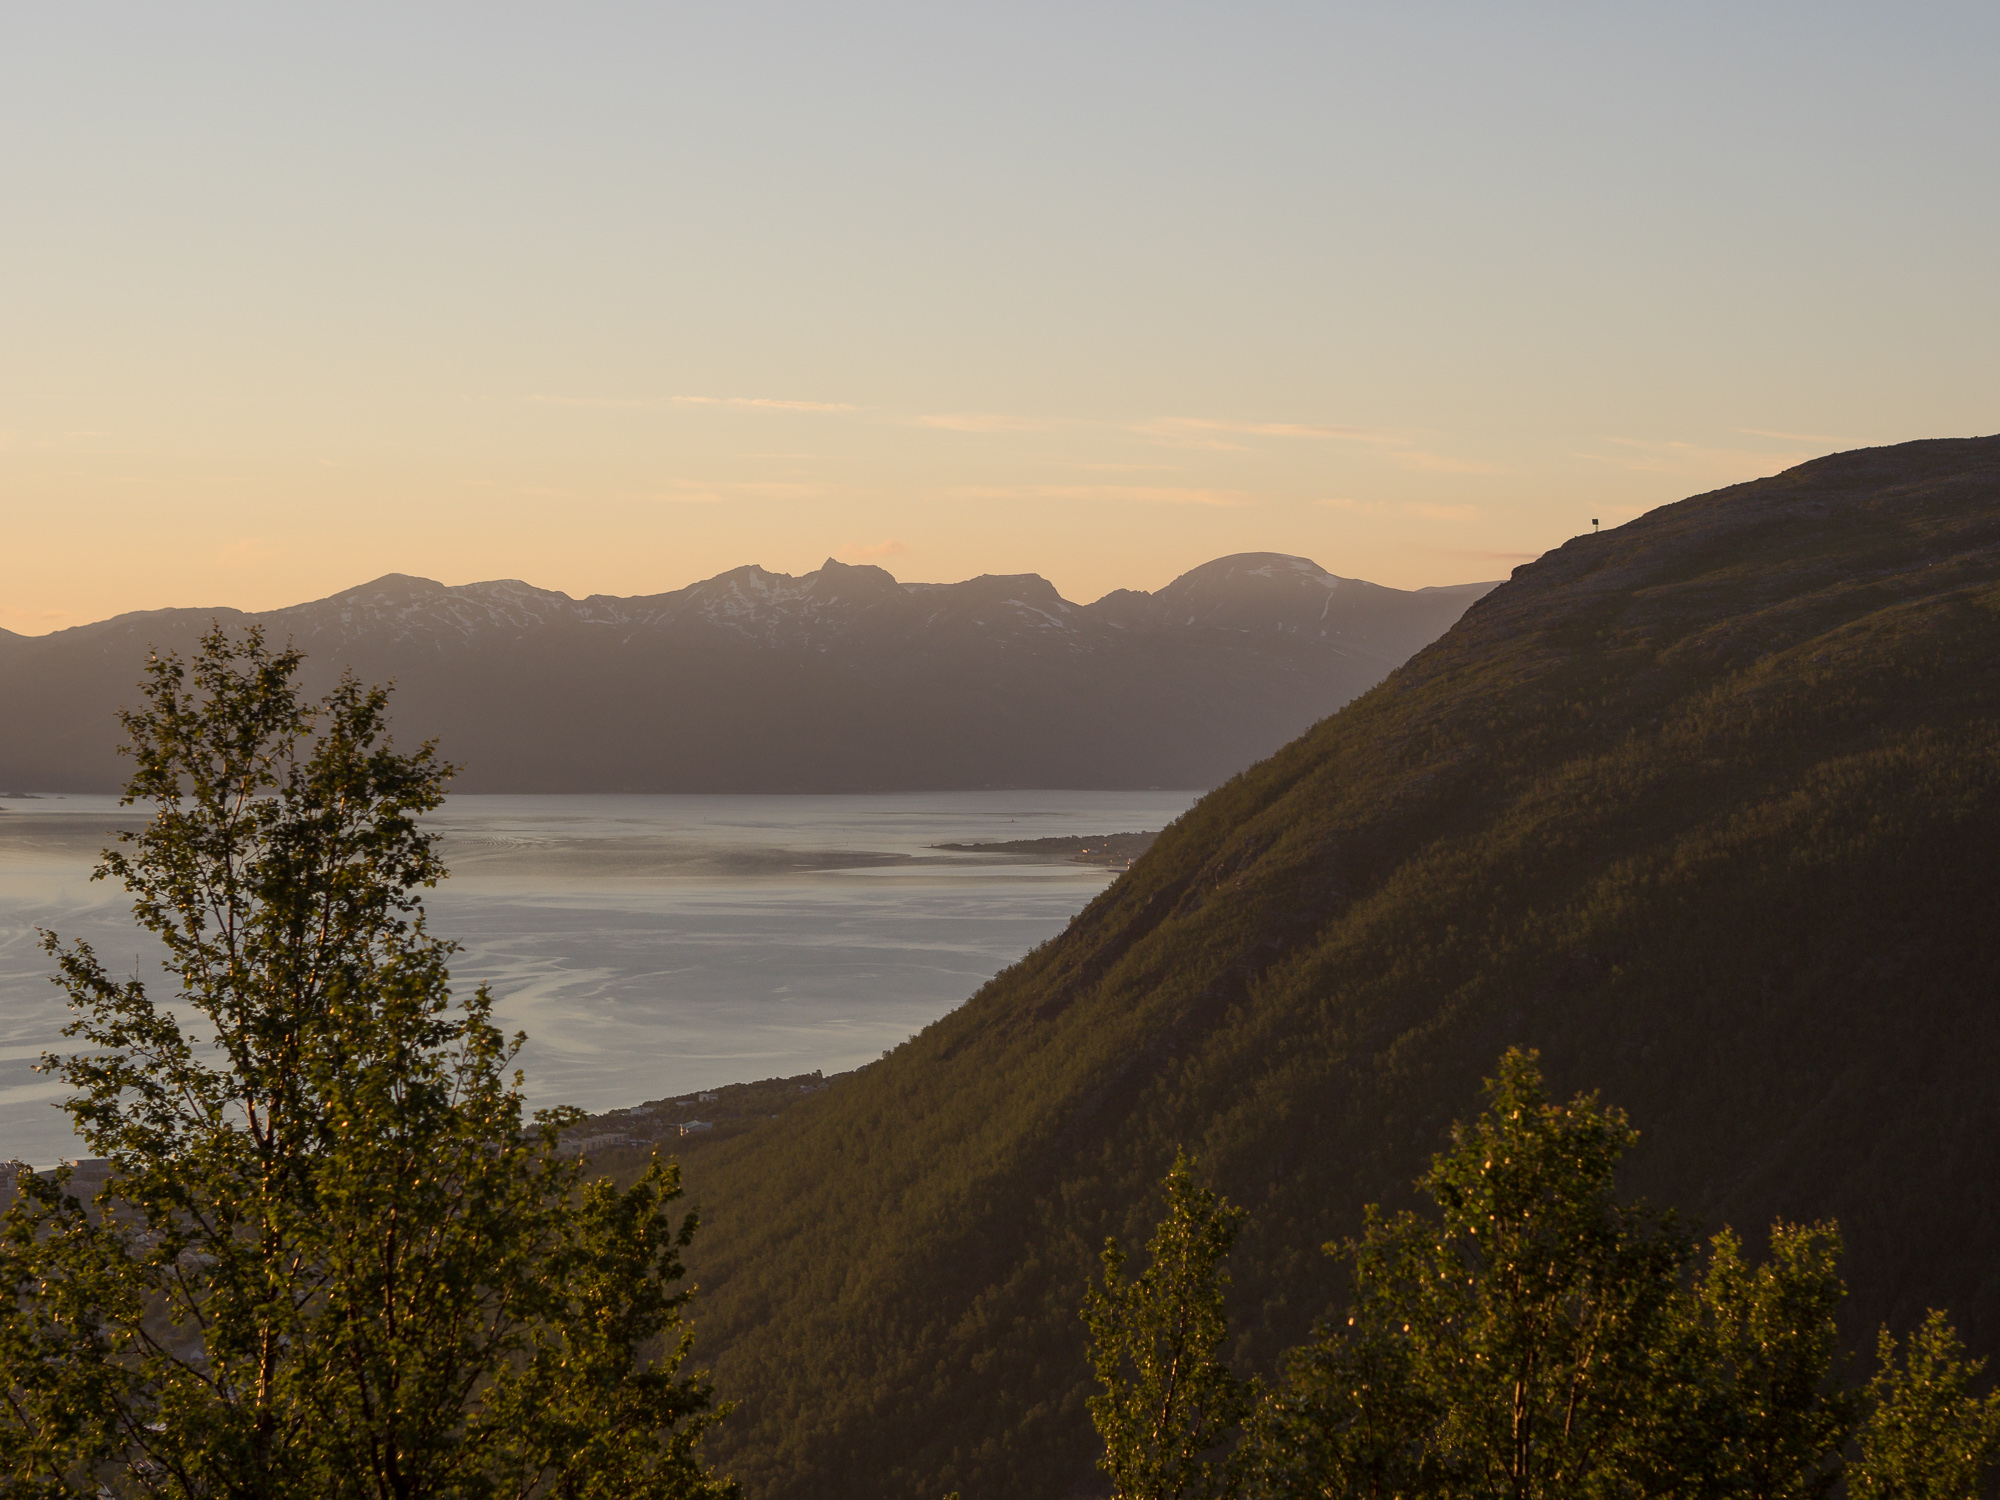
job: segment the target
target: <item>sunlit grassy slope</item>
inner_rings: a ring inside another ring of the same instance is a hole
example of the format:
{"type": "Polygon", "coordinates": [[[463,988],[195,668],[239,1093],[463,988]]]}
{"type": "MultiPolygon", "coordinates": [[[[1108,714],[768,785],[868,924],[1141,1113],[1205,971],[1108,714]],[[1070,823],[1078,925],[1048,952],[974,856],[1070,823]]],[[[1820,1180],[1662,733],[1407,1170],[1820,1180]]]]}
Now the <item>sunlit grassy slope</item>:
{"type": "Polygon", "coordinates": [[[1854,452],[1666,508],[1528,565],[1389,681],[1202,801],[1062,934],[884,1061],[689,1165],[706,1223],[698,1251],[701,1353],[741,1408],[720,1451],[756,1497],[1055,1496],[1094,1489],[1078,1299],[1105,1234],[1141,1237],[1156,1210],[1153,1187],[1181,1142],[1253,1217],[1233,1260],[1243,1365],[1262,1368],[1340,1293],[1321,1242],[1353,1231],[1366,1201],[1397,1201],[1507,1043],[1539,1046],[1556,1089],[1601,1088],[1644,1131],[1630,1186],[1714,1226],[1831,1214],[1847,1229],[1855,1329],[1946,1303],[1980,1349],[2000,1342],[2000,438],[1854,452]]]}

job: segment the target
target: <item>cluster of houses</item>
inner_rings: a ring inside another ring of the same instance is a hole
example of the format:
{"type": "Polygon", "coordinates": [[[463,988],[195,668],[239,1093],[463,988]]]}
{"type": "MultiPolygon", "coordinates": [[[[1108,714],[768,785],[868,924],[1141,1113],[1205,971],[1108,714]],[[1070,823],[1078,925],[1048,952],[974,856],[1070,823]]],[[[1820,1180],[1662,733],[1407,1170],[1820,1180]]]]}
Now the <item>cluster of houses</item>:
{"type": "MultiPolygon", "coordinates": [[[[648,1143],[667,1138],[688,1136],[714,1130],[715,1122],[698,1119],[658,1122],[655,1118],[655,1106],[615,1110],[594,1130],[584,1126],[585,1133],[575,1131],[564,1133],[558,1149],[564,1155],[577,1155],[619,1146],[648,1143]],[[602,1128],[605,1123],[623,1124],[634,1128],[623,1130],[602,1128]]],[[[716,1101],[715,1093],[700,1093],[691,1100],[672,1100],[673,1105],[716,1101]]]]}
{"type": "Polygon", "coordinates": [[[816,1070],[812,1073],[729,1086],[719,1091],[701,1092],[612,1111],[577,1124],[563,1135],[560,1150],[568,1156],[695,1136],[772,1117],[807,1096],[825,1091],[832,1083],[816,1070]],[[713,1105],[713,1118],[673,1118],[684,1114],[707,1113],[702,1107],[713,1105]]]}

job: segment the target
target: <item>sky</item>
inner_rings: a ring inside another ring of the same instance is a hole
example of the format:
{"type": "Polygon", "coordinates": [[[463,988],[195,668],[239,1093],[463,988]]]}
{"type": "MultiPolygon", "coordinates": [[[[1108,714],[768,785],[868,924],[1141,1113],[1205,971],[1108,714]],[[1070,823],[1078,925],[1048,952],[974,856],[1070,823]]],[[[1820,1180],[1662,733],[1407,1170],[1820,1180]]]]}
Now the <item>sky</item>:
{"type": "Polygon", "coordinates": [[[1847,447],[2000,431],[2000,5],[1088,4],[404,4],[3,6],[0,27],[0,627],[28,635],[162,606],[280,607],[398,571],[455,583],[510,577],[577,595],[659,593],[746,563],[798,574],[832,556],[924,581],[1037,571],[1073,600],[1159,585],[1217,555],[1269,549],[1401,588],[1496,578],[1581,530],[1847,447]]]}

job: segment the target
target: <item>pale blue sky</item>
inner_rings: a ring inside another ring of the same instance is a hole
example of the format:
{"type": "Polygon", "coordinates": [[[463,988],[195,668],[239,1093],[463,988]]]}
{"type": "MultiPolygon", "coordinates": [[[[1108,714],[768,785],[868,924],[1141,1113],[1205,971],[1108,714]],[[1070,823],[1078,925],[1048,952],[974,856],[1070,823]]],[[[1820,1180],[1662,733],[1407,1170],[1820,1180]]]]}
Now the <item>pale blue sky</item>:
{"type": "Polygon", "coordinates": [[[1844,446],[2000,430],[2000,6],[825,5],[4,6],[0,20],[0,626],[29,633],[159,604],[281,605],[396,570],[460,581],[508,575],[575,593],[660,591],[747,561],[798,572],[836,551],[918,579],[1039,570],[1072,597],[1150,586],[1226,551],[1276,549],[1404,587],[1495,576],[1581,528],[1844,446]]]}

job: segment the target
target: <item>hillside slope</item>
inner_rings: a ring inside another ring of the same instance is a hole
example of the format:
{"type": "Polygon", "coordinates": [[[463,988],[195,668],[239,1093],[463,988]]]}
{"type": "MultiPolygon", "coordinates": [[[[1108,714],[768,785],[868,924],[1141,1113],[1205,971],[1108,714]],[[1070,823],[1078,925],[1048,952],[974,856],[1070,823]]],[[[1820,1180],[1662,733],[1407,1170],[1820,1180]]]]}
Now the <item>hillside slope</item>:
{"type": "Polygon", "coordinates": [[[1541,1047],[1553,1089],[1602,1088],[1644,1132],[1630,1174],[1635,1191],[1757,1235],[1773,1216],[1838,1216],[1847,1233],[1855,1331],[1948,1304],[1977,1349],[2000,1346],[2000,1088],[2000,438],[1849,453],[1662,509],[1525,566],[1387,682],[1200,802],[1064,932],[886,1059],[688,1165],[702,1211],[700,1347],[725,1392],[745,1402],[720,1450],[755,1497],[1093,1494],[1078,1299],[1105,1233],[1140,1238],[1155,1212],[1152,1188],[1181,1142],[1252,1216],[1233,1263],[1243,1362],[1264,1368],[1339,1292],[1320,1243],[1355,1230],[1365,1201],[1396,1201],[1508,1043],[1541,1047]]]}
{"type": "Polygon", "coordinates": [[[1490,583],[1404,592],[1330,574],[1305,558],[1245,553],[1199,566],[1155,594],[1120,591],[1092,605],[1073,605],[1038,575],[986,576],[950,585],[900,583],[884,570],[831,561],[799,578],[745,566],[666,595],[576,598],[511,580],[454,587],[394,574],[324,600],[266,613],[187,609],[137,613],[43,637],[0,637],[0,790],[107,791],[123,784],[113,710],[132,701],[149,647],[187,651],[212,618],[233,626],[254,621],[308,653],[302,679],[315,692],[350,665],[366,681],[396,680],[396,729],[407,740],[437,736],[463,766],[455,790],[722,792],[923,790],[1013,786],[1080,787],[1210,786],[1252,763],[1374,683],[1445,629],[1490,583]]]}

